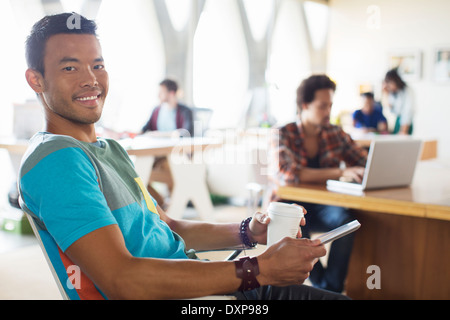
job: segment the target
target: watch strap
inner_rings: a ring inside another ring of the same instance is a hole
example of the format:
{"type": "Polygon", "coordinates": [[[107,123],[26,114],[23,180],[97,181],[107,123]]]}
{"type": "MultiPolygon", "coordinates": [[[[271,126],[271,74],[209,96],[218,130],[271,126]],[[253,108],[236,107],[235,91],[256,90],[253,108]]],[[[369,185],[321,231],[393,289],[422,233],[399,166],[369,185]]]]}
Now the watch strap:
{"type": "Polygon", "coordinates": [[[238,290],[241,291],[245,291],[252,290],[256,288],[260,287],[260,285],[256,278],[257,275],[259,275],[259,267],[258,262],[256,257],[243,257],[238,260],[235,260],[236,276],[242,280],[241,284],[238,290]]]}

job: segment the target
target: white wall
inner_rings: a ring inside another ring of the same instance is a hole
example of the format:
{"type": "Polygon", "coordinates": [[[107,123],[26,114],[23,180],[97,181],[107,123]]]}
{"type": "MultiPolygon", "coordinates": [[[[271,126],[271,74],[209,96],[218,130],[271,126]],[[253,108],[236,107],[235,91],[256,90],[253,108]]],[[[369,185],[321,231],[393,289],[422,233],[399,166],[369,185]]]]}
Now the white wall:
{"type": "Polygon", "coordinates": [[[420,50],[422,54],[422,74],[418,80],[407,82],[414,91],[416,102],[415,131],[413,135],[424,138],[438,138],[438,157],[450,160],[450,83],[438,83],[433,80],[433,62],[435,48],[445,46],[450,48],[450,0],[330,0],[331,15],[327,66],[329,75],[337,81],[338,87],[335,98],[334,112],[341,110],[355,110],[358,106],[358,92],[360,84],[369,83],[375,86],[376,95],[380,96],[382,80],[388,68],[387,57],[391,50],[420,50]]]}

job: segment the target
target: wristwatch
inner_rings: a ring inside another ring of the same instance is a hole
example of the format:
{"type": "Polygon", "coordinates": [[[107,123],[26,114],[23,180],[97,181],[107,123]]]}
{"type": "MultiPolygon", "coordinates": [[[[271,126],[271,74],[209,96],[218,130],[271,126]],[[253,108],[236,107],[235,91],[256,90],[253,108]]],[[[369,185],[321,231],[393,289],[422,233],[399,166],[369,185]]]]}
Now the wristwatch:
{"type": "Polygon", "coordinates": [[[246,256],[234,261],[236,269],[236,276],[242,280],[241,284],[238,290],[241,291],[246,291],[255,289],[261,286],[255,277],[259,274],[259,267],[258,262],[256,257],[250,257],[246,256]]]}

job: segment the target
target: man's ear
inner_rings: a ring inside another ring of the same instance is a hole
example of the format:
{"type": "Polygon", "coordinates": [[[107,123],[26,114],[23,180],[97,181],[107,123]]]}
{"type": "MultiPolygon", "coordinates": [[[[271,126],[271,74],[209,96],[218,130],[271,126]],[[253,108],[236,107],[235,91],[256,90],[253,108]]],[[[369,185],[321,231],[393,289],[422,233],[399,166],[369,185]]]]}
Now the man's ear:
{"type": "Polygon", "coordinates": [[[31,68],[27,69],[25,74],[26,78],[27,81],[30,87],[38,94],[43,92],[44,90],[44,80],[42,74],[38,71],[31,68]]]}

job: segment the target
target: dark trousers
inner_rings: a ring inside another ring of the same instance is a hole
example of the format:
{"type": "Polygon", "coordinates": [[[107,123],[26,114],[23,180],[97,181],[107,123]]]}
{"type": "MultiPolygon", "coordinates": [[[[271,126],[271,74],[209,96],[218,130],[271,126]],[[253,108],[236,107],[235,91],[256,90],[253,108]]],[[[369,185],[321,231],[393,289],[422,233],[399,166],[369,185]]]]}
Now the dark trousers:
{"type": "MultiPolygon", "coordinates": [[[[310,275],[309,279],[313,285],[315,287],[339,293],[343,291],[348,269],[348,266],[353,245],[354,234],[353,233],[332,242],[328,255],[327,267],[325,268],[320,261],[316,263],[310,275]]],[[[352,215],[348,209],[341,207],[308,203],[300,202],[296,202],[307,210],[305,217],[307,226],[301,227],[302,233],[302,237],[307,238],[311,238],[311,233],[321,233],[329,231],[350,222],[354,219],[352,215]]],[[[283,202],[291,203],[294,201],[284,201],[283,202]]]]}
{"type": "Polygon", "coordinates": [[[304,285],[294,285],[283,287],[265,286],[253,290],[242,292],[237,292],[233,294],[238,300],[349,300],[349,298],[340,294],[304,285]]]}
{"type": "MultiPolygon", "coordinates": [[[[354,234],[353,233],[332,242],[329,251],[326,269],[319,260],[316,264],[309,277],[312,284],[316,287],[336,292],[343,292],[345,281],[347,274],[348,266],[353,245],[354,234]]],[[[311,238],[311,234],[315,232],[326,232],[343,225],[353,220],[353,217],[348,209],[341,207],[304,203],[299,203],[307,210],[306,219],[306,226],[301,227],[303,237],[307,238],[311,238]]]]}

